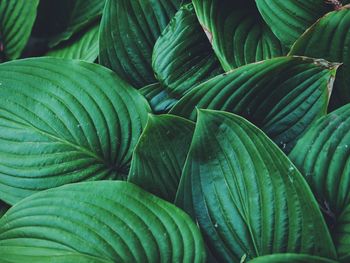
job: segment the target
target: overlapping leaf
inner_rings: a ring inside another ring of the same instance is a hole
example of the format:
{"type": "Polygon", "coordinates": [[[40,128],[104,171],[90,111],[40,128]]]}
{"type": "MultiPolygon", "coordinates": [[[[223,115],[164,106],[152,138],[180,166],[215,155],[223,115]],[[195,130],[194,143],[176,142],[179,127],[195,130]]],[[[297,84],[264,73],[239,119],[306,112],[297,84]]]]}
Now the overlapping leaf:
{"type": "Polygon", "coordinates": [[[282,55],[286,53],[285,49],[278,39],[272,32],[261,17],[255,5],[254,1],[250,0],[194,0],[193,2],[198,18],[212,45],[214,50],[220,61],[225,71],[250,63],[282,55]]]}
{"type": "Polygon", "coordinates": [[[147,119],[147,114],[150,110],[146,100],[135,90],[116,76],[113,72],[98,65],[79,61],[50,58],[35,58],[0,64],[0,198],[11,204],[35,192],[64,184],[86,180],[112,179],[121,178],[127,175],[132,153],[147,119]]]}
{"type": "Polygon", "coordinates": [[[219,262],[239,262],[243,255],[248,260],[258,256],[274,253],[301,253],[332,258],[335,258],[335,252],[331,238],[316,201],[303,177],[283,153],[257,128],[242,118],[229,113],[207,110],[202,110],[199,115],[190,150],[186,162],[175,202],[196,218],[204,236],[207,245],[219,262]]]}
{"type": "Polygon", "coordinates": [[[223,72],[219,62],[198,21],[192,4],[183,5],[171,21],[155,44],[153,52],[153,60],[152,65],[157,78],[170,93],[175,96],[180,97],[193,87],[210,78],[223,72]]]}
{"type": "Polygon", "coordinates": [[[164,89],[160,83],[154,83],[140,89],[140,93],[147,98],[148,101],[154,113],[167,113],[174,105],[178,100],[170,95],[168,91],[164,89]]]}
{"type": "Polygon", "coordinates": [[[338,72],[335,84],[333,102],[333,107],[337,107],[350,102],[350,52],[349,54],[350,46],[350,39],[347,34],[350,29],[350,4],[337,11],[332,12],[323,17],[301,36],[292,48],[290,54],[295,55],[303,55],[311,57],[320,58],[330,61],[343,63],[338,72]]]}
{"type": "Polygon", "coordinates": [[[316,122],[300,140],[296,146],[290,154],[291,159],[304,175],[320,204],[331,221],[332,228],[336,228],[334,238],[340,257],[346,256],[350,257],[350,163],[350,105],[347,105],[330,114],[316,122]]]}
{"type": "Polygon", "coordinates": [[[198,86],[185,95],[173,108],[170,113],[186,117],[195,120],[196,113],[195,108],[204,108],[228,111],[244,116],[263,130],[283,149],[288,152],[298,139],[314,121],[326,114],[328,102],[337,65],[330,64],[325,61],[314,60],[301,57],[281,57],[241,67],[231,72],[216,77],[198,86]]]}
{"type": "Polygon", "coordinates": [[[285,0],[281,1],[271,0],[255,0],[261,14],[268,25],[275,34],[285,45],[291,47],[304,31],[325,14],[336,7],[324,0],[310,0],[306,1],[302,0],[285,0]]]}
{"type": "Polygon", "coordinates": [[[182,1],[180,0],[153,0],[149,1],[127,0],[107,0],[103,15],[100,36],[100,60],[101,64],[113,70],[120,76],[132,84],[136,87],[142,87],[156,82],[151,64],[153,48],[156,41],[170,20],[174,16],[182,1]]]}
{"type": "Polygon", "coordinates": [[[63,58],[75,59],[79,59],[90,62],[94,62],[97,59],[99,51],[99,43],[98,39],[99,33],[99,23],[96,23],[81,32],[71,39],[57,46],[46,54],[48,56],[63,58]]]}
{"type": "MultiPolygon", "coordinates": [[[[6,249],[5,256],[12,253],[9,249],[23,246],[32,247],[41,254],[52,255],[57,255],[58,250],[74,253],[96,258],[100,260],[91,262],[186,262],[205,262],[205,256],[204,245],[198,228],[185,213],[175,206],[156,197],[129,183],[123,182],[99,181],[66,185],[61,187],[44,191],[27,198],[10,209],[0,220],[0,248],[6,249]]],[[[24,248],[19,251],[18,258],[25,253],[32,253],[24,248]]],[[[83,262],[89,262],[87,258],[83,258],[83,262]]],[[[17,263],[23,262],[21,260],[13,260],[17,263]]],[[[1,260],[7,260],[3,256],[1,260]]]]}
{"type": "Polygon", "coordinates": [[[152,193],[157,195],[171,202],[174,201],[180,178],[194,130],[194,124],[187,120],[176,116],[166,115],[154,116],[150,115],[145,129],[141,136],[134,153],[128,180],[138,185],[152,193]]]}
{"type": "Polygon", "coordinates": [[[2,0],[0,3],[0,45],[4,46],[0,50],[0,61],[4,59],[14,59],[18,58],[21,54],[29,38],[36,16],[39,0],[24,1],[2,0]]]}
{"type": "Polygon", "coordinates": [[[258,257],[248,262],[251,263],[317,263],[336,263],[337,261],[321,257],[319,257],[303,254],[294,254],[289,253],[285,254],[276,254],[258,257]]]}

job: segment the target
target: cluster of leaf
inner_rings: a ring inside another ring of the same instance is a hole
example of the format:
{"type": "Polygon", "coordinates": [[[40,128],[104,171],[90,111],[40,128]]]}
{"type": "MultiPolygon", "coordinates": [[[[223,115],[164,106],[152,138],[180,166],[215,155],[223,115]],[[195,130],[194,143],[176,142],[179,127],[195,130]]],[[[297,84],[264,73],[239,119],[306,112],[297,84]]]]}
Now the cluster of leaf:
{"type": "Polygon", "coordinates": [[[337,262],[350,262],[350,5],[350,1],[297,0],[0,0],[0,182],[0,262],[82,262],[86,263],[137,262],[337,262]]]}

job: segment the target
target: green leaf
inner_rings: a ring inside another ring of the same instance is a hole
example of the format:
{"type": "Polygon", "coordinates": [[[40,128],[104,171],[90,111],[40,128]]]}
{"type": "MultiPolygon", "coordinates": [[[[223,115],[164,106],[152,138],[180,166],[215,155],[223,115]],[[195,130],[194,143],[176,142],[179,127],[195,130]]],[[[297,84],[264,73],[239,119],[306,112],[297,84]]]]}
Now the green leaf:
{"type": "Polygon", "coordinates": [[[251,263],[316,263],[314,262],[321,263],[334,263],[338,262],[330,259],[319,257],[303,254],[294,254],[288,253],[286,254],[278,254],[262,256],[256,258],[248,262],[251,263]]]}
{"type": "Polygon", "coordinates": [[[70,252],[82,254],[113,262],[205,262],[205,252],[202,237],[196,225],[185,213],[175,206],[148,193],[131,183],[123,182],[100,181],[71,184],[38,193],[27,198],[10,209],[0,220],[0,247],[17,246],[27,246],[39,249],[58,249],[70,252]]]}
{"type": "Polygon", "coordinates": [[[335,83],[332,107],[338,107],[350,102],[350,90],[349,86],[350,80],[350,56],[349,52],[350,46],[350,39],[347,34],[350,29],[350,4],[337,11],[332,12],[323,17],[302,35],[293,46],[290,54],[295,55],[303,55],[317,58],[321,58],[335,62],[342,62],[343,64],[340,68],[335,83]]]}
{"type": "Polygon", "coordinates": [[[259,10],[264,19],[271,29],[275,34],[286,46],[290,47],[300,36],[309,27],[318,19],[328,12],[332,10],[332,6],[326,3],[328,1],[322,0],[285,0],[281,1],[271,0],[255,0],[259,10]]]}
{"type": "Polygon", "coordinates": [[[11,246],[0,246],[1,262],[4,263],[20,263],[25,262],[48,263],[65,263],[69,262],[80,263],[113,263],[112,261],[98,258],[88,255],[86,255],[70,251],[58,249],[52,249],[36,247],[24,246],[11,246]]]}
{"type": "Polygon", "coordinates": [[[85,60],[83,61],[93,62],[97,59],[99,51],[99,44],[98,40],[99,32],[99,23],[96,23],[91,26],[70,39],[57,46],[45,54],[48,56],[63,58],[76,59],[85,60]]]}
{"type": "Polygon", "coordinates": [[[187,158],[176,199],[176,203],[197,219],[207,245],[219,262],[239,262],[244,254],[248,260],[261,255],[276,253],[301,253],[332,258],[336,256],[333,244],[325,223],[317,204],[305,180],[295,167],[283,153],[264,133],[244,119],[231,113],[208,110],[200,110],[190,150],[187,158]]]}
{"type": "Polygon", "coordinates": [[[192,88],[202,82],[217,75],[223,71],[217,58],[214,53],[210,44],[207,39],[205,34],[202,30],[197,18],[192,4],[188,4],[181,7],[169,24],[158,39],[153,50],[153,68],[157,78],[170,93],[176,97],[180,97],[192,88]]]}
{"type": "Polygon", "coordinates": [[[147,119],[147,115],[150,110],[147,101],[134,89],[117,77],[113,72],[98,65],[80,61],[50,58],[35,58],[5,63],[0,66],[0,198],[7,202],[12,204],[29,195],[38,191],[69,183],[88,180],[114,179],[126,177],[130,163],[132,153],[147,119]]]}
{"type": "Polygon", "coordinates": [[[347,253],[350,257],[350,151],[350,103],[333,112],[317,121],[299,141],[289,156],[305,177],[324,211],[332,226],[335,230],[334,240],[340,257],[347,253]]]}
{"type": "Polygon", "coordinates": [[[0,45],[3,45],[3,52],[0,47],[0,61],[5,58],[10,59],[15,59],[19,57],[28,41],[36,16],[37,12],[37,8],[39,0],[24,1],[2,0],[0,2],[0,45]]]}
{"type": "Polygon", "coordinates": [[[56,35],[51,38],[49,44],[51,48],[56,46],[62,42],[69,39],[76,33],[83,29],[87,26],[94,22],[101,16],[105,2],[105,0],[75,0],[67,2],[67,8],[62,10],[69,13],[65,22],[65,26],[63,30],[56,35]]]}
{"type": "Polygon", "coordinates": [[[139,90],[142,95],[146,97],[154,113],[159,114],[163,113],[167,113],[174,105],[178,100],[174,98],[162,87],[160,83],[155,83],[147,86],[139,90]]]}
{"type": "Polygon", "coordinates": [[[302,57],[281,57],[243,66],[226,74],[218,76],[198,86],[185,95],[172,109],[170,113],[195,120],[196,116],[195,108],[206,108],[232,112],[243,116],[262,129],[276,143],[287,153],[298,139],[314,121],[326,114],[329,95],[337,66],[324,61],[310,59],[302,57]]]}
{"type": "Polygon", "coordinates": [[[194,129],[194,124],[186,119],[171,115],[162,115],[156,116],[150,115],[145,129],[142,134],[134,152],[128,180],[138,185],[144,189],[165,199],[171,202],[174,201],[181,174],[190,145],[194,129]]]}
{"type": "Polygon", "coordinates": [[[243,65],[262,60],[283,55],[286,51],[280,42],[265,23],[261,17],[253,1],[241,0],[193,0],[193,2],[198,18],[212,45],[215,52],[219,59],[224,70],[227,71],[239,67],[243,65]]]}
{"type": "Polygon", "coordinates": [[[100,34],[100,63],[116,72],[120,76],[136,87],[140,88],[156,82],[151,64],[153,48],[156,41],[181,4],[181,0],[152,0],[148,1],[130,0],[107,0],[102,19],[100,34]]]}

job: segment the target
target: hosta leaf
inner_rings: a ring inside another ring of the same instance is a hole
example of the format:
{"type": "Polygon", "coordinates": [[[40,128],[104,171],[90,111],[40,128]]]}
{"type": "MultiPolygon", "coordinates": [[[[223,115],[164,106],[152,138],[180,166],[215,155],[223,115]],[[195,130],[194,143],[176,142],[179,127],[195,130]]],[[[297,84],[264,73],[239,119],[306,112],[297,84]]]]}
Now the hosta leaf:
{"type": "Polygon", "coordinates": [[[0,250],[1,260],[2,263],[14,263],[29,262],[52,263],[65,263],[69,262],[80,263],[113,263],[113,261],[99,258],[74,252],[65,250],[57,249],[52,249],[36,247],[24,246],[0,246],[0,250]]]}
{"type": "Polygon", "coordinates": [[[99,23],[95,23],[90,27],[80,33],[76,36],[65,42],[57,46],[46,54],[48,56],[64,58],[77,59],[84,60],[90,62],[94,62],[97,58],[99,51],[99,44],[98,40],[99,30],[99,23]]]}
{"type": "Polygon", "coordinates": [[[314,262],[321,263],[336,263],[337,261],[321,257],[319,257],[303,254],[294,254],[289,253],[285,254],[278,254],[262,256],[256,258],[248,262],[251,263],[316,263],[314,262]]]}
{"type": "Polygon", "coordinates": [[[256,8],[254,1],[250,0],[194,0],[193,2],[198,18],[212,45],[214,50],[220,61],[225,71],[250,63],[278,56],[285,54],[285,50],[280,42],[265,23],[256,8]]]}
{"type": "Polygon", "coordinates": [[[345,263],[350,262],[350,204],[348,204],[339,216],[338,216],[336,225],[333,231],[333,237],[334,241],[338,254],[338,255],[340,262],[345,263]]]}
{"type": "Polygon", "coordinates": [[[0,3],[0,46],[3,46],[0,49],[0,61],[5,58],[10,59],[14,59],[18,58],[21,54],[29,38],[36,16],[39,0],[24,1],[2,0],[0,3]]]}
{"type": "Polygon", "coordinates": [[[140,89],[140,93],[147,98],[152,109],[154,113],[167,113],[171,108],[178,100],[171,96],[168,91],[167,91],[162,87],[160,83],[154,83],[140,89]]]}
{"type": "Polygon", "coordinates": [[[198,119],[189,153],[187,158],[176,199],[176,203],[196,218],[204,236],[207,245],[219,262],[239,262],[243,254],[248,260],[261,255],[276,253],[302,253],[333,258],[335,257],[335,251],[328,231],[317,204],[305,180],[289,160],[267,136],[254,126],[244,119],[230,113],[207,110],[201,110],[198,119]]]}
{"type": "Polygon", "coordinates": [[[27,196],[37,191],[69,183],[86,180],[114,179],[125,177],[127,173],[132,153],[147,119],[147,115],[150,110],[146,100],[135,90],[116,76],[113,72],[98,65],[79,61],[51,58],[35,58],[0,64],[0,198],[9,203],[14,203],[27,196]]]}
{"type": "Polygon", "coordinates": [[[125,182],[100,181],[72,184],[41,192],[27,198],[10,209],[0,220],[0,247],[17,246],[28,246],[40,249],[60,249],[69,252],[74,252],[115,262],[205,262],[205,256],[204,245],[198,228],[185,213],[175,206],[152,195],[132,184],[125,182]]]}
{"type": "Polygon", "coordinates": [[[194,129],[194,124],[186,119],[171,115],[166,115],[154,116],[150,115],[145,129],[142,134],[134,152],[128,180],[140,186],[144,189],[161,197],[173,203],[180,179],[181,173],[189,148],[191,142],[194,129]]]}
{"type": "Polygon", "coordinates": [[[181,4],[181,0],[153,0],[149,1],[129,0],[107,0],[103,14],[100,35],[100,60],[101,64],[112,69],[121,77],[137,87],[142,87],[156,82],[151,64],[152,62],[152,53],[154,45],[157,39],[170,20],[174,15],[181,4]]]}
{"type": "Polygon", "coordinates": [[[328,12],[332,10],[332,5],[328,4],[326,0],[285,0],[281,1],[271,0],[255,0],[261,14],[268,25],[275,34],[285,45],[290,47],[308,27],[312,25],[318,19],[328,12]]]}
{"type": "Polygon", "coordinates": [[[156,43],[153,52],[153,68],[157,78],[170,93],[178,97],[184,94],[193,87],[206,80],[222,72],[220,64],[215,55],[209,42],[198,21],[192,4],[188,4],[181,7],[164,31],[156,43]]]}
{"type": "Polygon", "coordinates": [[[291,159],[304,175],[319,202],[324,209],[326,214],[332,222],[330,223],[338,229],[334,239],[341,256],[347,251],[350,257],[350,158],[350,105],[346,105],[341,108],[318,120],[298,142],[294,149],[290,154],[291,159]]]}
{"type": "Polygon", "coordinates": [[[282,148],[287,152],[294,145],[297,140],[313,122],[326,113],[329,96],[337,65],[330,64],[325,61],[320,61],[299,57],[281,57],[241,67],[231,72],[216,77],[198,86],[185,95],[174,107],[170,112],[175,114],[195,120],[195,107],[229,111],[243,116],[259,127],[282,148]]]}
{"type": "Polygon", "coordinates": [[[56,35],[51,38],[49,44],[50,47],[54,47],[63,41],[70,39],[72,35],[78,32],[90,24],[95,21],[101,16],[105,1],[106,0],[74,0],[68,2],[67,7],[64,11],[69,13],[65,25],[64,29],[56,35]]]}
{"type": "Polygon", "coordinates": [[[334,91],[334,107],[336,107],[344,104],[350,102],[350,52],[349,54],[350,46],[350,39],[347,34],[350,29],[350,5],[346,6],[338,11],[331,12],[322,18],[303,34],[293,46],[290,54],[295,55],[304,55],[317,58],[323,58],[335,62],[342,62],[343,64],[340,68],[336,79],[334,91]]]}

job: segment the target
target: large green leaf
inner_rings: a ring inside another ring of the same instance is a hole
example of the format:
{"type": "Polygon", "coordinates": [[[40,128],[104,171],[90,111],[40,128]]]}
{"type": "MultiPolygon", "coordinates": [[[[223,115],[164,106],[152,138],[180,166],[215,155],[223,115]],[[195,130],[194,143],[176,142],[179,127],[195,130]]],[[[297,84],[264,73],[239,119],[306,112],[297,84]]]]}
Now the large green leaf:
{"type": "Polygon", "coordinates": [[[204,244],[198,228],[188,215],[175,206],[148,193],[131,183],[123,182],[100,181],[72,184],[41,192],[25,199],[10,209],[0,220],[0,247],[19,246],[28,246],[40,249],[60,249],[69,252],[74,252],[115,262],[205,262],[204,244]]]}
{"type": "Polygon", "coordinates": [[[113,263],[113,261],[99,258],[88,255],[70,251],[59,249],[52,249],[36,247],[24,246],[15,246],[11,245],[9,246],[0,246],[1,263],[20,263],[24,262],[47,263],[66,263],[70,262],[79,263],[113,263]]]}
{"type": "Polygon", "coordinates": [[[350,102],[350,43],[350,39],[347,34],[350,29],[350,5],[349,5],[337,11],[332,12],[323,17],[302,35],[293,46],[290,54],[295,55],[304,55],[317,58],[327,59],[328,61],[339,62],[343,63],[339,70],[335,83],[333,102],[333,108],[350,102]]]}
{"type": "Polygon", "coordinates": [[[240,67],[231,72],[216,77],[198,86],[185,95],[174,107],[170,113],[196,120],[196,108],[204,108],[229,111],[243,116],[259,127],[282,148],[287,152],[294,145],[297,140],[314,121],[326,114],[329,96],[337,65],[333,65],[326,62],[299,57],[282,57],[240,67]]]}
{"type": "Polygon", "coordinates": [[[300,140],[290,154],[290,158],[300,170],[308,182],[315,195],[330,221],[331,226],[336,228],[334,240],[340,256],[344,256],[345,252],[350,256],[350,158],[350,104],[335,111],[316,122],[300,140]]]}
{"type": "Polygon", "coordinates": [[[173,95],[180,97],[193,87],[206,80],[222,72],[220,64],[212,49],[210,44],[198,21],[192,4],[188,4],[181,7],[157,41],[154,47],[153,54],[153,68],[157,78],[168,91],[173,95]]]}
{"type": "Polygon", "coordinates": [[[174,105],[178,100],[169,94],[170,93],[166,90],[164,88],[160,83],[154,83],[142,88],[139,90],[142,95],[145,96],[149,103],[154,113],[167,113],[174,105]]]}
{"type": "Polygon", "coordinates": [[[337,263],[337,261],[321,257],[319,257],[303,254],[294,254],[289,253],[285,254],[278,254],[263,256],[258,257],[248,262],[251,263],[317,263],[337,263]]]}
{"type": "Polygon", "coordinates": [[[142,134],[134,152],[128,180],[140,186],[144,189],[161,197],[172,202],[174,201],[182,170],[192,138],[194,127],[193,123],[185,119],[171,115],[162,115],[156,116],[150,115],[145,129],[142,134]]]}
{"type": "Polygon", "coordinates": [[[327,1],[323,0],[285,0],[281,1],[271,0],[255,0],[260,12],[264,19],[271,29],[276,35],[285,45],[290,47],[308,27],[312,25],[318,19],[334,8],[331,4],[327,4],[327,1]]]}
{"type": "Polygon", "coordinates": [[[281,43],[269,28],[261,17],[255,5],[254,1],[250,0],[193,0],[196,12],[200,22],[210,41],[225,71],[250,63],[282,55],[286,53],[281,43]]]}
{"type": "Polygon", "coordinates": [[[69,40],[64,42],[48,52],[46,55],[49,56],[62,58],[79,59],[84,60],[89,62],[93,62],[97,59],[99,51],[99,43],[98,39],[99,33],[99,23],[96,23],[86,29],[81,31],[80,33],[73,37],[69,40]]]}
{"type": "MultiPolygon", "coordinates": [[[[66,21],[65,21],[63,30],[56,35],[51,38],[49,44],[50,47],[54,47],[63,41],[70,39],[73,35],[83,29],[87,26],[95,21],[101,16],[102,12],[105,2],[105,0],[69,0],[66,5],[67,7],[62,11],[68,13],[66,21]]],[[[58,4],[61,4],[62,0],[58,0],[61,2],[58,4]]]]}
{"type": "Polygon", "coordinates": [[[207,245],[219,262],[238,262],[244,254],[248,260],[261,255],[276,253],[302,253],[319,256],[335,258],[335,251],[331,238],[316,201],[305,180],[295,167],[283,153],[264,133],[244,119],[231,113],[208,110],[200,110],[190,150],[187,158],[176,199],[176,203],[196,218],[204,236],[207,245]]]}
{"type": "Polygon", "coordinates": [[[15,59],[19,57],[28,41],[36,16],[39,0],[22,1],[6,0],[0,0],[0,47],[0,61],[4,58],[11,59],[15,59]]]}
{"type": "Polygon", "coordinates": [[[128,81],[136,87],[142,87],[156,82],[151,64],[152,62],[152,54],[154,45],[157,39],[177,10],[180,6],[181,0],[150,0],[146,1],[132,0],[107,0],[103,14],[100,35],[100,63],[113,70],[124,79],[128,81]]]}
{"type": "Polygon", "coordinates": [[[0,188],[0,198],[9,203],[14,203],[26,196],[38,191],[68,183],[86,180],[115,179],[126,177],[131,159],[132,152],[146,123],[147,115],[150,110],[147,101],[134,89],[117,77],[113,72],[98,65],[79,61],[51,58],[36,58],[5,63],[0,65],[0,188]]]}

